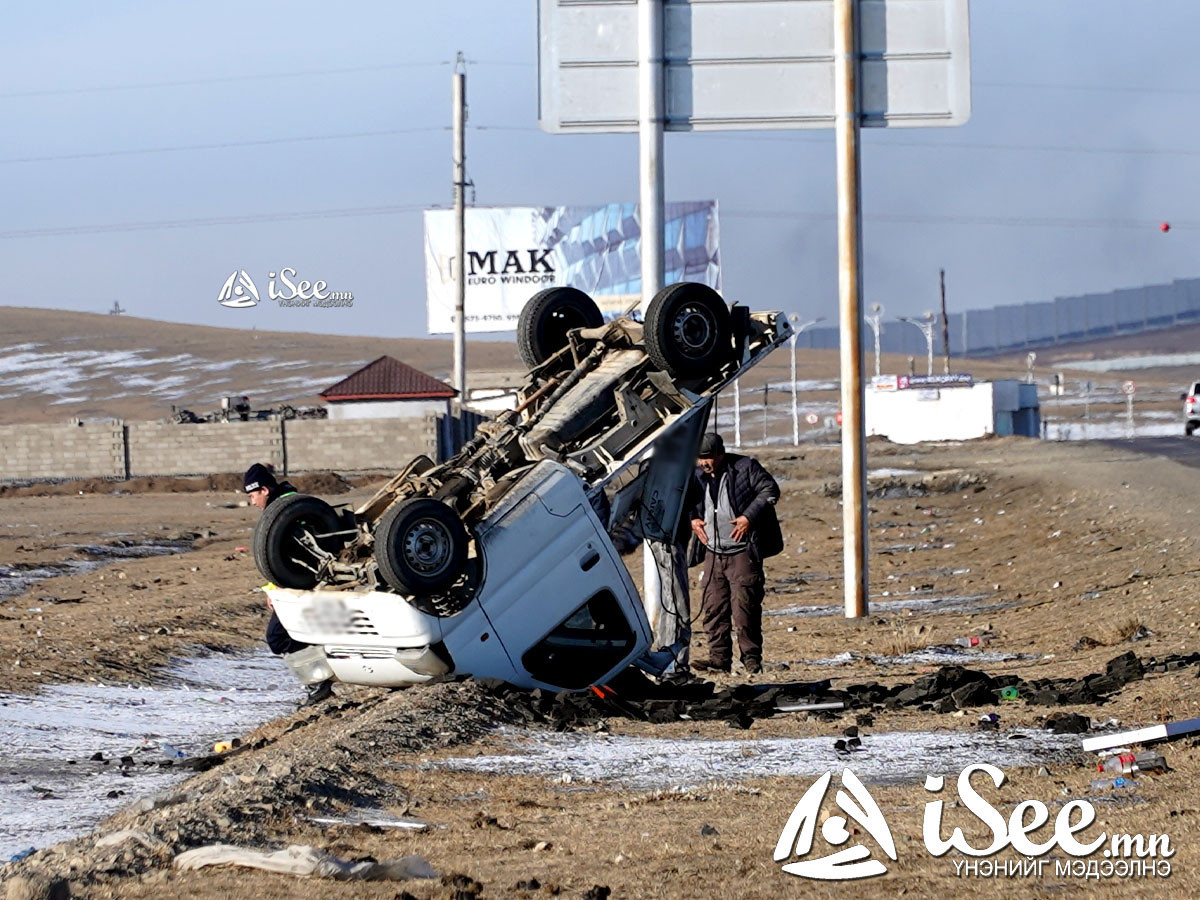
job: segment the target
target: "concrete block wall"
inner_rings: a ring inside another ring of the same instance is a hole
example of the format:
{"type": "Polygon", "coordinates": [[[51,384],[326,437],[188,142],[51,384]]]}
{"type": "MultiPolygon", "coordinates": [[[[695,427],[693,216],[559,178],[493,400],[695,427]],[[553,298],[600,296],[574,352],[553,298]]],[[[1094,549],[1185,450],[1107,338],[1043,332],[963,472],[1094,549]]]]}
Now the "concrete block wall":
{"type": "Polygon", "coordinates": [[[36,424],[0,427],[0,479],[11,480],[46,478],[125,477],[123,431],[121,422],[36,424]]]}
{"type": "Polygon", "coordinates": [[[438,453],[438,417],[431,413],[423,417],[345,420],[295,419],[284,423],[287,469],[289,473],[322,470],[348,471],[400,469],[418,455],[425,454],[436,460],[438,453]]]}
{"type": "Polygon", "coordinates": [[[157,422],[124,423],[119,422],[13,425],[0,427],[0,481],[99,477],[116,479],[141,476],[190,476],[244,471],[253,461],[272,464],[278,472],[397,470],[421,453],[439,459],[439,416],[430,412],[422,417],[348,420],[303,420],[180,425],[157,422]]]}
{"type": "Polygon", "coordinates": [[[188,425],[178,425],[170,423],[130,423],[127,427],[130,476],[153,475],[198,475],[243,471],[253,462],[271,463],[281,473],[284,468],[283,437],[279,421],[261,422],[211,423],[188,425]]]}

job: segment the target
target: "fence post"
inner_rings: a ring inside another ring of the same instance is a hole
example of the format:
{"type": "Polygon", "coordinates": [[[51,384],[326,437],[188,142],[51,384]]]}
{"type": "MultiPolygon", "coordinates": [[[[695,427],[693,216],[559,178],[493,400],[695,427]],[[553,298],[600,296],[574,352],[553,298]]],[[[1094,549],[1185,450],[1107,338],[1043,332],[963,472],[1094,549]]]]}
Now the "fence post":
{"type": "Polygon", "coordinates": [[[287,442],[286,429],[286,419],[281,415],[279,421],[281,452],[281,456],[282,470],[285,477],[289,475],[289,463],[287,442]]]}
{"type": "Polygon", "coordinates": [[[119,423],[121,438],[123,465],[123,480],[129,480],[131,476],[129,426],[123,419],[119,423]]]}

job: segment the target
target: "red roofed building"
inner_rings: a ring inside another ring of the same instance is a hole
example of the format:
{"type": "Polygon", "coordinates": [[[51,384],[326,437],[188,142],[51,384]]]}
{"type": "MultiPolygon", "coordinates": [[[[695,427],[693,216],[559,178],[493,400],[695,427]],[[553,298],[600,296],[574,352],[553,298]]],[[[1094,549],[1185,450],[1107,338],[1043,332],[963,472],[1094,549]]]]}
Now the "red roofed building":
{"type": "Polygon", "coordinates": [[[319,394],[329,404],[329,419],[368,418],[387,418],[421,416],[428,412],[450,414],[450,401],[456,396],[456,391],[448,385],[416,369],[389,356],[381,356],[319,394]]]}

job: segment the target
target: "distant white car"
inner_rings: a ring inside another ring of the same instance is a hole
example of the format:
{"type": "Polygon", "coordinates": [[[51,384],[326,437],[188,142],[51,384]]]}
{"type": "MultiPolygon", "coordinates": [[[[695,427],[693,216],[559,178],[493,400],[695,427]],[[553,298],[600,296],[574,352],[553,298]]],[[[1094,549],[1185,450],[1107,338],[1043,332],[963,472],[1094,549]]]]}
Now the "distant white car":
{"type": "Polygon", "coordinates": [[[420,456],[358,509],[339,512],[317,498],[297,493],[268,505],[255,530],[254,553],[275,610],[291,637],[315,646],[287,660],[303,681],[335,678],[357,684],[404,685],[452,674],[499,678],[524,687],[580,689],[603,682],[645,655],[652,637],[641,599],[596,510],[617,519],[637,509],[638,536],[657,540],[674,534],[700,438],[715,394],[792,334],[785,316],[727,307],[715,290],[686,282],[668,287],[650,302],[643,324],[627,314],[605,324],[594,301],[578,290],[558,287],[535,295],[521,312],[517,349],[531,370],[516,408],[484,423],[459,453],[440,465],[420,456]]]}
{"type": "Polygon", "coordinates": [[[1185,434],[1191,436],[1197,428],[1200,428],[1200,382],[1194,382],[1187,393],[1180,396],[1184,403],[1185,434]]]}

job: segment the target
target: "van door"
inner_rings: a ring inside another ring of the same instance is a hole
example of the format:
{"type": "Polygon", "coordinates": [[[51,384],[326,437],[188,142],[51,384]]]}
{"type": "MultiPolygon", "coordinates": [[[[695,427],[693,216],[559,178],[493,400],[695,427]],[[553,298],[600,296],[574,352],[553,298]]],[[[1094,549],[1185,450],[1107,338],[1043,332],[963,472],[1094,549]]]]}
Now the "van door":
{"type": "Polygon", "coordinates": [[[485,560],[485,585],[479,596],[479,604],[517,671],[519,685],[577,689],[595,684],[645,651],[651,639],[638,592],[588,502],[580,479],[557,463],[543,462],[523,480],[521,497],[478,533],[485,560]]]}

